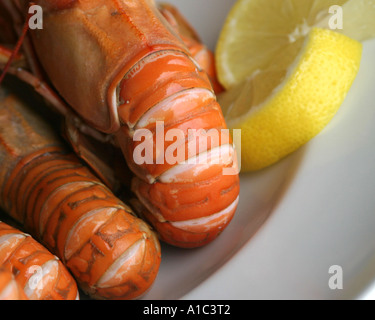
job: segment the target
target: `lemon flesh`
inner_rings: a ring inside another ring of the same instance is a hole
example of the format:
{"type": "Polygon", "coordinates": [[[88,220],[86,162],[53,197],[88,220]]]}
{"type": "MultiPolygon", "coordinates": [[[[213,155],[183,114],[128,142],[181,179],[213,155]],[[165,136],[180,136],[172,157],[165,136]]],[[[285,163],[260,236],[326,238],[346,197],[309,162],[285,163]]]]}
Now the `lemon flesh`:
{"type": "Polygon", "coordinates": [[[285,71],[295,59],[302,47],[303,43],[311,28],[327,16],[332,5],[344,5],[348,0],[238,0],[229,13],[219,38],[216,50],[216,58],[219,82],[227,89],[243,82],[255,72],[271,68],[285,71]]]}
{"type": "Polygon", "coordinates": [[[359,42],[375,37],[375,0],[238,0],[230,12],[220,35],[216,51],[216,62],[219,81],[228,90],[218,97],[229,128],[242,130],[242,142],[241,146],[242,160],[242,171],[258,170],[273,164],[297,149],[318,134],[330,121],[341,105],[358,72],[361,58],[362,47],[359,42]]]}
{"type": "Polygon", "coordinates": [[[345,98],[359,70],[362,52],[362,43],[336,32],[319,28],[313,28],[301,44],[296,57],[283,68],[279,65],[263,71],[253,72],[252,77],[218,98],[230,128],[241,129],[242,141],[241,147],[242,161],[242,171],[250,171],[262,169],[276,162],[297,149],[315,136],[327,125],[338,110],[345,98]]]}
{"type": "Polygon", "coordinates": [[[299,54],[305,39],[312,27],[330,28],[342,28],[334,30],[359,41],[375,37],[375,0],[238,0],[229,13],[219,38],[216,50],[216,63],[219,81],[227,90],[241,83],[253,75],[252,73],[270,69],[286,70],[299,54]],[[337,7],[341,8],[343,12],[335,12],[337,7]],[[339,20],[341,15],[342,24],[339,20]]]}

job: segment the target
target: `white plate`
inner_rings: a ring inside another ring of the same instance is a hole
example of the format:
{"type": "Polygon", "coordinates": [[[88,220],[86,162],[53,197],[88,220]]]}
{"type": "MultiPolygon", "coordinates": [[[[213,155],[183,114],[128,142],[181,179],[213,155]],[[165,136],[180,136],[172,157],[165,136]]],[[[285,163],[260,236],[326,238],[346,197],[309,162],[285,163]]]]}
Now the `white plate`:
{"type": "MultiPolygon", "coordinates": [[[[162,245],[162,263],[156,282],[144,299],[351,299],[368,297],[375,274],[375,65],[375,41],[367,41],[364,45],[362,66],[356,80],[339,112],[323,132],[304,147],[278,164],[258,173],[241,175],[241,190],[239,207],[232,223],[216,241],[202,249],[184,250],[162,245]],[[329,278],[340,274],[329,274],[329,268],[334,265],[341,266],[343,273],[343,289],[333,290],[329,287],[329,278]]],[[[175,0],[170,2],[176,4],[197,29],[206,43],[213,49],[225,17],[235,0],[175,0]]]]}

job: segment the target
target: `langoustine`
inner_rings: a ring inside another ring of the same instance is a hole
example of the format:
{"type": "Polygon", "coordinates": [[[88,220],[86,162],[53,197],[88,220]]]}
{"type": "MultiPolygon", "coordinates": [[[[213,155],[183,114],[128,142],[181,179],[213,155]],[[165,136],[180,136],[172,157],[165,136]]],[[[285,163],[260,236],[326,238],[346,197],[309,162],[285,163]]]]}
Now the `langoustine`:
{"type": "Polygon", "coordinates": [[[181,38],[184,43],[187,47],[191,55],[198,64],[208,75],[214,91],[216,96],[225,90],[218,80],[216,70],[214,53],[210,50],[204,44],[196,31],[176,7],[168,3],[159,3],[158,8],[160,12],[181,38]]]}
{"type": "MultiPolygon", "coordinates": [[[[0,187],[0,206],[67,266],[83,290],[93,298],[104,299],[136,299],[149,289],[156,277],[160,263],[160,247],[156,236],[145,223],[134,215],[130,208],[117,198],[113,194],[63,143],[47,123],[18,97],[8,93],[2,85],[0,91],[0,187]]],[[[32,101],[30,94],[27,99],[32,101]]]]}
{"type": "Polygon", "coordinates": [[[0,266],[4,271],[0,275],[0,299],[19,300],[74,300],[79,298],[77,285],[74,279],[58,258],[52,254],[44,247],[29,235],[0,221],[0,266]]]}
{"type": "Polygon", "coordinates": [[[20,284],[17,282],[12,272],[9,271],[4,268],[0,268],[0,301],[3,300],[29,300],[20,284]]]}
{"type": "MultiPolygon", "coordinates": [[[[204,139],[207,132],[211,130],[221,131],[226,129],[226,124],[207,75],[193,58],[184,44],[176,35],[175,31],[162,16],[152,0],[94,0],[56,1],[37,0],[32,2],[43,7],[43,30],[32,30],[31,35],[41,65],[60,94],[88,125],[104,133],[113,135],[124,154],[128,165],[134,174],[132,189],[146,209],[142,211],[145,217],[157,230],[162,240],[179,247],[197,247],[207,244],[219,235],[232,219],[239,200],[239,181],[233,144],[230,139],[211,140],[204,147],[188,148],[192,139],[197,143],[204,139]],[[179,130],[182,134],[180,150],[186,151],[182,157],[171,163],[160,158],[174,142],[165,138],[173,130],[179,130]],[[143,139],[154,146],[150,162],[138,163],[134,152],[143,143],[133,138],[142,130],[147,130],[152,134],[143,139]],[[188,160],[200,159],[204,155],[211,159],[220,155],[220,163],[186,165],[188,160]],[[162,123],[164,143],[158,150],[157,123],[162,123]],[[234,168],[234,174],[223,175],[223,169],[234,168]],[[196,130],[196,135],[191,139],[188,130],[196,130]]],[[[28,7],[29,0],[15,2],[22,3],[24,9],[28,7]]]]}

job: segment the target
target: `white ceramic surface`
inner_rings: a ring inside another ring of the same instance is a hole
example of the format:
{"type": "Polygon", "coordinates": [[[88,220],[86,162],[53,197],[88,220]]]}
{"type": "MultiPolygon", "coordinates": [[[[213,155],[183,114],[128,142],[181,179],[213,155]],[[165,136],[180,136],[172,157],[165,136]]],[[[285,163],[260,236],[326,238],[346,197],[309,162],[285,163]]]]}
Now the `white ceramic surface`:
{"type": "MultiPolygon", "coordinates": [[[[232,223],[218,239],[206,247],[194,250],[183,250],[163,245],[160,272],[154,285],[144,299],[351,299],[375,297],[375,286],[370,286],[375,278],[375,71],[375,40],[364,43],[363,61],[359,74],[344,103],[335,118],[322,133],[301,149],[279,163],[263,171],[252,174],[241,174],[241,190],[239,208],[232,223]],[[333,290],[329,288],[329,267],[337,264],[343,269],[343,290],[333,290]]],[[[188,18],[200,33],[204,41],[213,49],[225,17],[235,0],[172,0],[188,18]]]]}

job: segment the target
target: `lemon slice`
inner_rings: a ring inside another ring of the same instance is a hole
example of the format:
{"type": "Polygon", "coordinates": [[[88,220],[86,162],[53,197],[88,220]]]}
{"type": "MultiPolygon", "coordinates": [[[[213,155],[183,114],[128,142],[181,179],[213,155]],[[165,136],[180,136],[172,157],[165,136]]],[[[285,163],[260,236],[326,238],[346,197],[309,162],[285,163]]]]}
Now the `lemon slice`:
{"type": "Polygon", "coordinates": [[[348,0],[238,0],[229,13],[219,38],[216,50],[216,58],[219,82],[227,89],[241,83],[255,72],[266,69],[273,65],[280,70],[286,70],[301,50],[305,38],[308,34],[312,26],[316,24],[326,17],[331,5],[342,5],[348,0]]]}
{"type": "Polygon", "coordinates": [[[335,30],[360,41],[370,38],[375,36],[375,0],[238,0],[228,15],[218,41],[216,52],[216,63],[219,80],[224,87],[228,89],[241,83],[257,72],[271,68],[279,70],[286,70],[295,59],[301,50],[305,39],[312,27],[316,26],[326,28],[344,28],[335,30]],[[335,13],[336,7],[342,7],[342,12],[335,13]],[[334,23],[341,18],[341,23],[334,23]]]}
{"type": "Polygon", "coordinates": [[[219,80],[228,91],[218,97],[229,128],[242,130],[242,171],[248,171],[261,169],[276,162],[297,149],[318,134],[330,121],[341,105],[359,69],[362,47],[359,42],[375,36],[375,0],[238,0],[230,12],[220,35],[216,52],[216,62],[219,80]]]}
{"type": "MultiPolygon", "coordinates": [[[[313,28],[299,45],[298,54],[287,66],[277,64],[279,60],[275,58],[275,64],[264,70],[253,72],[251,78],[218,97],[229,127],[241,130],[242,139],[241,148],[243,171],[259,170],[276,162],[297,149],[318,134],[329,122],[340,107],[358,72],[361,60],[362,48],[361,43],[339,33],[319,28],[313,28]]],[[[282,62],[289,60],[289,56],[285,55],[282,62]]]]}

